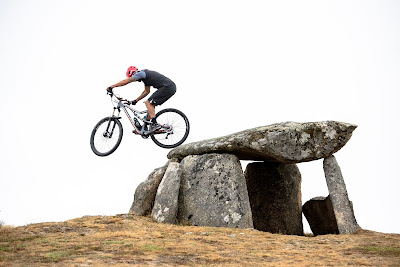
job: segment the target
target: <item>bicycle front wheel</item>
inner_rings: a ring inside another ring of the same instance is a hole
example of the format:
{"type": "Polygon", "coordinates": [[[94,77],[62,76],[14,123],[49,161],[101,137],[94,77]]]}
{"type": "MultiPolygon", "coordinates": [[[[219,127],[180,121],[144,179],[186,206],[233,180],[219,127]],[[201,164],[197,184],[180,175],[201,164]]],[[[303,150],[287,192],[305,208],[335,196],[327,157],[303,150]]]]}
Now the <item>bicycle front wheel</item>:
{"type": "Polygon", "coordinates": [[[114,152],[117,149],[121,142],[123,134],[123,130],[121,122],[118,119],[107,117],[98,122],[94,128],[91,135],[90,140],[91,149],[96,155],[101,156],[107,156],[114,152]]]}
{"type": "Polygon", "coordinates": [[[156,114],[156,119],[158,124],[162,125],[162,130],[151,135],[151,139],[159,146],[165,148],[172,148],[176,147],[180,145],[185,141],[188,136],[190,128],[189,121],[185,114],[179,110],[170,108],[162,110],[156,114]]]}

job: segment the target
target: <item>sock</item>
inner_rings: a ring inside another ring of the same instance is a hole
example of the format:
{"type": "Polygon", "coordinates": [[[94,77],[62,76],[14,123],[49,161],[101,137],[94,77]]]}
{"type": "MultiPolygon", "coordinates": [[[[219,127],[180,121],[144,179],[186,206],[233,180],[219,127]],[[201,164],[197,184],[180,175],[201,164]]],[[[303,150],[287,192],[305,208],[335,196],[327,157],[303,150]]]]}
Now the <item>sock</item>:
{"type": "Polygon", "coordinates": [[[157,124],[156,118],[155,117],[151,119],[151,121],[152,123],[157,124]]]}

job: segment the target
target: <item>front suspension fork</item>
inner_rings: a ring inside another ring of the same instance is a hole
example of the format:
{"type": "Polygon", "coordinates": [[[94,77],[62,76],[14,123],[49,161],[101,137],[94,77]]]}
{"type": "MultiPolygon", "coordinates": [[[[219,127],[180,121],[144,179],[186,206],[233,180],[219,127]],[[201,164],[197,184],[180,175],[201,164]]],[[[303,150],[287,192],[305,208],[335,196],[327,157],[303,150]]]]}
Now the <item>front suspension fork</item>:
{"type": "Polygon", "coordinates": [[[119,107],[115,107],[114,106],[113,111],[108,123],[107,128],[105,135],[106,135],[110,138],[112,137],[114,129],[115,129],[116,124],[115,121],[112,127],[111,131],[109,131],[110,126],[111,124],[111,120],[112,122],[114,117],[119,117],[120,112],[120,108],[119,107]],[[117,109],[118,111],[118,112],[117,116],[114,116],[114,114],[117,109]]]}

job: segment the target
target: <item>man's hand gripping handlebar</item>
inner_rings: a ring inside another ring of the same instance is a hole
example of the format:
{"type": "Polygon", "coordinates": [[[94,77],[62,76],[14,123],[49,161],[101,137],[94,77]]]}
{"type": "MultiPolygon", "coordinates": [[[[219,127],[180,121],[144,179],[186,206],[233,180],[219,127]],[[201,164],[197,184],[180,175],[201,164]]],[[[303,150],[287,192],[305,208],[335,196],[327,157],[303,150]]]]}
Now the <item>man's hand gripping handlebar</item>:
{"type": "Polygon", "coordinates": [[[108,87],[107,90],[107,94],[111,96],[113,96],[113,88],[112,87],[108,87]]]}

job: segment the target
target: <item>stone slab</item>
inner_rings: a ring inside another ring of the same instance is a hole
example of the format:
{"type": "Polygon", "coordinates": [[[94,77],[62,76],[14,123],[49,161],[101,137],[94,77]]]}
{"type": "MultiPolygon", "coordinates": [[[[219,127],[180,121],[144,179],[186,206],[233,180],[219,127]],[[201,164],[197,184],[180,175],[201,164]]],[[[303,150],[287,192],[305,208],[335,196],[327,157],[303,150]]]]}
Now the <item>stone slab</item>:
{"type": "Polygon", "coordinates": [[[339,232],[336,220],[331,201],[329,196],[327,197],[316,197],[306,202],[303,206],[303,212],[307,220],[314,235],[339,234],[339,232]]]}
{"type": "Polygon", "coordinates": [[[322,122],[311,122],[307,123],[285,122],[251,129],[225,136],[182,145],[170,151],[167,158],[177,158],[182,159],[189,155],[198,155],[210,153],[228,153],[236,155],[241,160],[255,160],[288,163],[297,163],[304,162],[326,158],[339,150],[347,143],[357,126],[353,124],[333,121],[326,121],[322,122]]]}

